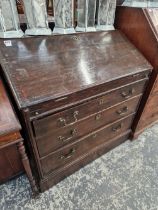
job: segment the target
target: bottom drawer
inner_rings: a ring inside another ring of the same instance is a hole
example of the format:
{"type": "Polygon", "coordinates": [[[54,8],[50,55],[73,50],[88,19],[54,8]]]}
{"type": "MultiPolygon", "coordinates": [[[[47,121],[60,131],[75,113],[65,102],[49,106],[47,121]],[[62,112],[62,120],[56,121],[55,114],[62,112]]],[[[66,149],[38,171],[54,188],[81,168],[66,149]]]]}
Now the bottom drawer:
{"type": "Polygon", "coordinates": [[[126,141],[128,138],[131,130],[129,130],[127,131],[121,135],[114,138],[109,142],[106,142],[96,147],[88,153],[80,158],[79,158],[71,163],[66,165],[66,166],[61,168],[58,170],[56,170],[56,173],[49,174],[48,176],[43,179],[40,180],[39,185],[40,191],[43,192],[56,184],[68,176],[75,172],[89,163],[96,159],[110,150],[118,146],[122,143],[126,141]]]}
{"type": "Polygon", "coordinates": [[[134,115],[131,115],[127,117],[117,121],[114,123],[104,127],[77,141],[77,142],[64,147],[65,148],[60,149],[57,151],[41,159],[41,163],[43,174],[44,175],[46,175],[54,170],[56,170],[61,167],[71,162],[80,157],[101,144],[102,144],[109,141],[113,138],[130,129],[133,119],[134,115]]]}

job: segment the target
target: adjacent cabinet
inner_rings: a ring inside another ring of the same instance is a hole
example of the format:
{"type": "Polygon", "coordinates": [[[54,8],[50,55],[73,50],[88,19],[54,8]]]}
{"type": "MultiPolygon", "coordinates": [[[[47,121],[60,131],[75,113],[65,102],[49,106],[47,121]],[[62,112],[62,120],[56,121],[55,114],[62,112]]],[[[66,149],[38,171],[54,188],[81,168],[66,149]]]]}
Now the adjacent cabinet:
{"type": "Polygon", "coordinates": [[[33,178],[28,157],[26,153],[25,147],[20,133],[21,127],[16,117],[9,99],[7,94],[3,83],[1,77],[0,80],[0,184],[20,174],[25,170],[26,173],[31,185],[33,192],[37,192],[37,190],[34,179],[33,178]]]}
{"type": "Polygon", "coordinates": [[[32,169],[40,192],[42,192],[91,161],[128,139],[133,132],[133,128],[137,119],[138,122],[138,110],[143,94],[146,89],[152,69],[151,65],[127,39],[127,38],[118,31],[112,31],[110,32],[80,33],[75,35],[56,36],[19,39],[15,39],[11,40],[11,46],[5,46],[4,41],[0,41],[1,57],[1,63],[4,75],[15,101],[17,110],[20,117],[30,155],[32,169]]]}
{"type": "Polygon", "coordinates": [[[143,112],[140,117],[140,120],[136,124],[134,129],[135,131],[135,138],[146,128],[154,123],[158,121],[158,64],[158,9],[154,8],[140,8],[124,7],[118,6],[116,13],[116,19],[115,26],[123,32],[148,60],[154,68],[148,87],[146,91],[146,94],[144,98],[144,104],[142,107],[143,112]]]}

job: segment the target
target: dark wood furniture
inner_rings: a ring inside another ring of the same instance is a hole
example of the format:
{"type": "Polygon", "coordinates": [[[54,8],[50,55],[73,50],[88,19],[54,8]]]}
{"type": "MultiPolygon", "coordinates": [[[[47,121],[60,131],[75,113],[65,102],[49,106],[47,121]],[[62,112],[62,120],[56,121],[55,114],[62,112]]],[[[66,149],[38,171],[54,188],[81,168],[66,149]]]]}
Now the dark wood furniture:
{"type": "Polygon", "coordinates": [[[123,4],[125,0],[117,0],[117,5],[122,5],[123,4]]]}
{"type": "Polygon", "coordinates": [[[25,149],[23,142],[23,140],[20,133],[21,127],[15,115],[7,95],[3,84],[1,78],[0,79],[0,184],[16,176],[21,173],[25,170],[28,177],[33,190],[36,191],[35,182],[32,176],[32,174],[29,162],[25,149]]]}
{"type": "Polygon", "coordinates": [[[44,191],[64,178],[104,153],[128,139],[132,131],[131,127],[137,111],[140,101],[148,80],[152,67],[133,45],[118,31],[110,32],[82,33],[71,35],[18,39],[11,40],[12,47],[6,47],[3,41],[0,41],[1,59],[1,63],[6,80],[14,98],[21,117],[22,125],[26,135],[27,141],[31,155],[31,162],[33,171],[40,191],[44,191]]]}
{"type": "Polygon", "coordinates": [[[140,115],[133,129],[135,130],[135,138],[146,128],[150,126],[154,123],[158,121],[158,103],[157,105],[158,97],[158,9],[144,8],[117,7],[116,17],[116,21],[115,26],[123,32],[131,41],[143,54],[149,61],[153,66],[154,70],[151,77],[149,85],[146,91],[142,105],[140,111],[140,115]]]}

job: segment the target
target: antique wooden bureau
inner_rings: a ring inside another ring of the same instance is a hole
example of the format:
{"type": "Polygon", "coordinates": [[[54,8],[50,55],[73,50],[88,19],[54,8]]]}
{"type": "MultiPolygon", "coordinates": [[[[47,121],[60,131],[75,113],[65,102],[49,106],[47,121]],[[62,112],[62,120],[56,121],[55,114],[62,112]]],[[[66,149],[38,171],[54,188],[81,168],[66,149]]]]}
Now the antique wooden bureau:
{"type": "Polygon", "coordinates": [[[25,134],[26,142],[29,148],[32,168],[40,191],[44,191],[64,178],[112,148],[127,140],[132,131],[133,121],[136,117],[139,104],[143,93],[146,87],[152,67],[131,43],[118,31],[112,31],[110,32],[82,33],[74,35],[65,35],[19,39],[14,39],[9,41],[9,47],[6,46],[3,41],[0,41],[1,56],[1,63],[6,80],[14,98],[25,134]]]}
{"type": "Polygon", "coordinates": [[[135,138],[146,128],[158,121],[158,9],[152,8],[139,8],[125,7],[121,7],[117,7],[116,18],[116,28],[120,29],[148,60],[154,68],[154,70],[151,76],[150,82],[148,88],[144,97],[144,102],[143,113],[140,118],[135,124],[135,128],[133,128],[135,131],[135,138]]]}
{"type": "Polygon", "coordinates": [[[21,127],[16,117],[9,99],[7,94],[3,83],[1,77],[0,80],[0,184],[16,176],[24,171],[24,168],[27,175],[34,193],[35,191],[36,193],[37,189],[32,174],[28,158],[25,149],[23,142],[23,138],[22,138],[20,133],[21,127]]]}

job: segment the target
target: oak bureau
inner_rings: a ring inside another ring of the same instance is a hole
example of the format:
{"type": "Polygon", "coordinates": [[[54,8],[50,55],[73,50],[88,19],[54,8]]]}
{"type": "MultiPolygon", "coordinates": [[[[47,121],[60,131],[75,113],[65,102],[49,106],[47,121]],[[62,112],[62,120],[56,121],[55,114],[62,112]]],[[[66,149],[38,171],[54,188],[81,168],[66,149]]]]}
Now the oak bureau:
{"type": "Polygon", "coordinates": [[[132,44],[118,31],[112,31],[110,32],[82,33],[74,35],[62,35],[46,37],[29,38],[21,39],[11,39],[9,47],[5,45],[4,41],[0,41],[1,59],[1,64],[6,81],[15,101],[25,136],[26,143],[29,149],[32,168],[40,193],[44,191],[83,166],[128,139],[131,133],[134,120],[137,116],[137,112],[141,98],[148,82],[149,76],[152,70],[151,66],[132,44]]]}

